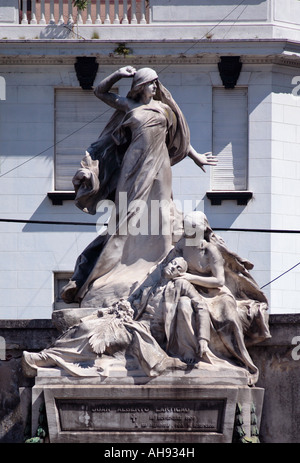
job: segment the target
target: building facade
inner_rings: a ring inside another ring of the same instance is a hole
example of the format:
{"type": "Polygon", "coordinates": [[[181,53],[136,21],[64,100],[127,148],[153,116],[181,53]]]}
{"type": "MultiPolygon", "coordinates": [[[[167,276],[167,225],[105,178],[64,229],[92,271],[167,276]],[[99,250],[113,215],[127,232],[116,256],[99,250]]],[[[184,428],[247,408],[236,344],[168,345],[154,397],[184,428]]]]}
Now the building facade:
{"type": "MultiPolygon", "coordinates": [[[[185,212],[195,209],[204,211],[213,229],[224,238],[229,248],[255,264],[252,274],[269,299],[271,314],[294,314],[300,312],[300,232],[300,33],[299,28],[300,4],[298,0],[250,0],[226,2],[219,0],[212,5],[204,0],[92,1],[85,11],[79,12],[67,1],[23,1],[2,1],[0,8],[0,231],[1,260],[0,279],[0,319],[50,319],[52,311],[64,306],[59,296],[60,288],[72,273],[77,257],[102,229],[108,218],[107,210],[99,210],[95,216],[88,216],[75,207],[71,180],[88,145],[96,140],[112,112],[93,95],[92,88],[111,72],[125,65],[153,67],[180,106],[189,124],[192,146],[201,153],[212,151],[219,159],[218,166],[203,173],[189,158],[173,167],[173,186],[175,203],[185,212]]],[[[125,79],[118,82],[118,92],[125,96],[131,83],[125,79]]]]}

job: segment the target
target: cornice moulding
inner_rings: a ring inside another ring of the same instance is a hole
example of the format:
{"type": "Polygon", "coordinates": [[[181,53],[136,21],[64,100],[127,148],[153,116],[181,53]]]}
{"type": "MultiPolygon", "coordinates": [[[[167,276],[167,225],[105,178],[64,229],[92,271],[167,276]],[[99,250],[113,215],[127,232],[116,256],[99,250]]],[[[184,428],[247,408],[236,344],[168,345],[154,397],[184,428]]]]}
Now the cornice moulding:
{"type": "MultiPolygon", "coordinates": [[[[112,54],[107,55],[93,54],[87,55],[96,57],[96,61],[101,65],[127,64],[140,65],[154,65],[177,64],[184,65],[217,64],[220,60],[221,54],[208,54],[200,54],[188,55],[184,54],[172,55],[142,55],[144,56],[133,55],[125,57],[112,54]]],[[[76,61],[76,56],[46,55],[35,56],[29,55],[20,55],[8,56],[0,55],[0,65],[73,65],[76,61]]],[[[296,67],[300,67],[300,56],[294,55],[289,56],[276,54],[264,56],[258,55],[240,55],[241,62],[244,64],[276,64],[296,67]]]]}

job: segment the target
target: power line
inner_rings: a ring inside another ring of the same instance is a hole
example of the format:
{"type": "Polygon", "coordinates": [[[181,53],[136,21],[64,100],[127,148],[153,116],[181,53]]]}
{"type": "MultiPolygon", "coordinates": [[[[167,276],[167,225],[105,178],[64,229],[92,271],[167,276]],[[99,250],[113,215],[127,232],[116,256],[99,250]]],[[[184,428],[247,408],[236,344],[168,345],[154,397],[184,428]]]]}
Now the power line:
{"type": "Polygon", "coordinates": [[[0,175],[0,178],[15,170],[20,167],[34,159],[44,153],[53,148],[58,144],[70,137],[88,125],[92,123],[99,118],[109,111],[110,111],[110,107],[108,109],[85,124],[60,140],[57,142],[48,147],[42,151],[23,162],[17,166],[7,171],[0,175]]]}
{"type": "Polygon", "coordinates": [[[295,268],[299,265],[300,265],[300,262],[298,262],[298,263],[278,276],[272,280],[268,283],[261,287],[260,289],[262,289],[269,285],[283,276],[295,268]]]}
{"type": "Polygon", "coordinates": [[[295,234],[299,234],[300,232],[300,230],[291,230],[267,229],[257,229],[229,228],[217,228],[213,227],[213,230],[216,231],[227,231],[242,232],[246,232],[265,233],[276,233],[295,234]]]}
{"type": "MultiPolygon", "coordinates": [[[[62,225],[85,226],[97,226],[100,225],[96,222],[86,222],[60,221],[36,220],[32,219],[0,218],[0,222],[13,223],[41,224],[48,225],[62,225]]],[[[292,234],[300,234],[300,230],[295,230],[281,229],[283,230],[275,229],[260,229],[238,228],[228,228],[224,227],[220,228],[216,227],[212,227],[214,231],[223,231],[242,232],[265,233],[269,233],[292,234]]],[[[102,226],[107,226],[107,223],[103,223],[102,226]]]]}
{"type": "MultiPolygon", "coordinates": [[[[15,223],[37,224],[48,225],[55,225],[78,226],[90,226],[94,227],[98,225],[107,226],[107,223],[100,224],[94,223],[77,222],[55,221],[47,221],[27,219],[6,219],[0,218],[0,222],[15,223]]],[[[218,228],[213,228],[214,231],[231,231],[250,232],[278,233],[287,234],[292,233],[296,234],[300,234],[300,230],[284,230],[256,229],[218,228]]],[[[268,283],[262,286],[260,289],[264,288],[271,284],[286,274],[297,267],[300,263],[299,262],[272,280],[268,283]]]]}
{"type": "MultiPolygon", "coordinates": [[[[4,222],[7,223],[19,223],[32,224],[53,225],[57,225],[86,226],[95,226],[100,224],[94,223],[86,222],[56,221],[48,221],[29,219],[4,219],[0,218],[0,223],[4,222]]],[[[102,224],[105,225],[107,224],[102,224]]]]}
{"type": "MultiPolygon", "coordinates": [[[[230,31],[226,31],[225,35],[223,36],[223,40],[228,33],[229,33],[240,17],[244,12],[247,9],[248,5],[245,5],[245,6],[238,16],[234,21],[229,30],[230,31]]],[[[242,4],[238,5],[239,6],[242,4]]]]}
{"type": "MultiPolygon", "coordinates": [[[[187,53],[189,51],[197,45],[200,41],[206,37],[217,27],[223,22],[240,6],[246,1],[244,0],[242,0],[239,4],[234,7],[228,14],[208,31],[203,35],[194,43],[188,48],[187,48],[183,54],[187,53]]],[[[159,74],[167,69],[170,65],[171,64],[168,64],[162,69],[157,73],[159,74]]],[[[249,5],[246,5],[246,6],[238,17],[239,18],[240,16],[244,11],[247,7],[249,5]]]]}

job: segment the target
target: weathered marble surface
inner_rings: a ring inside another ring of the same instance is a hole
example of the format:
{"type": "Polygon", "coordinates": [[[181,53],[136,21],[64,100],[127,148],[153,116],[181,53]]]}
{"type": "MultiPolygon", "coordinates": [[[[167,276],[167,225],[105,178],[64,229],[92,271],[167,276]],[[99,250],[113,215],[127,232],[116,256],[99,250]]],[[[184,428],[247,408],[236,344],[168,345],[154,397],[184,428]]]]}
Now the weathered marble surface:
{"type": "Polygon", "coordinates": [[[24,352],[23,364],[26,375],[35,375],[38,367],[60,366],[74,376],[107,376],[107,366],[110,362],[121,358],[128,364],[128,358],[135,358],[145,374],[151,377],[159,375],[171,370],[186,370],[190,364],[196,368],[203,363],[219,369],[221,365],[245,369],[249,384],[255,384],[258,378],[258,371],[248,352],[247,347],[270,337],[268,322],[267,302],[246,267],[251,265],[227,250],[224,243],[213,233],[202,213],[197,212],[190,214],[189,220],[193,222],[200,236],[192,246],[187,244],[188,236],[183,235],[161,263],[129,300],[122,300],[108,308],[88,308],[61,310],[53,314],[54,323],[63,333],[52,346],[37,354],[24,352]]]}
{"type": "Polygon", "coordinates": [[[45,400],[49,430],[50,443],[62,442],[67,443],[85,442],[120,443],[232,443],[236,412],[236,406],[238,402],[242,409],[243,428],[246,435],[251,437],[251,408],[255,407],[258,428],[259,430],[264,393],[264,389],[250,388],[246,385],[196,384],[188,384],[188,380],[178,384],[172,379],[161,381],[159,377],[153,383],[141,385],[131,384],[120,385],[120,381],[101,384],[92,383],[86,384],[84,380],[74,379],[69,382],[56,384],[53,378],[47,377],[44,385],[36,384],[33,390],[34,403],[33,410],[33,424],[38,418],[38,408],[41,402],[45,400]]]}
{"type": "Polygon", "coordinates": [[[264,390],[252,386],[258,381],[259,372],[247,349],[270,337],[268,325],[268,301],[250,274],[253,265],[228,249],[222,239],[213,232],[205,215],[197,210],[184,217],[173,204],[171,167],[189,155],[199,167],[215,165],[216,160],[210,153],[198,154],[191,145],[187,123],[179,107],[160,82],[154,69],[144,68],[138,71],[129,66],[117,71],[103,80],[95,90],[96,95],[116,110],[100,137],[88,150],[73,180],[76,192],[76,205],[85,212],[95,214],[100,200],[114,201],[114,208],[106,231],[95,239],[78,258],[72,279],[62,292],[65,302],[80,301],[80,309],[63,310],[53,314],[53,320],[61,334],[52,345],[38,353],[23,352],[23,370],[26,375],[36,377],[32,393],[33,427],[36,423],[38,405],[45,400],[51,442],[227,442],[231,442],[237,402],[241,402],[245,410],[246,426],[250,427],[250,407],[255,402],[260,416],[264,390]],[[125,98],[110,92],[111,88],[122,77],[132,78],[132,89],[125,98]],[[170,409],[189,410],[183,414],[163,415],[159,421],[156,406],[160,407],[167,402],[170,409]],[[117,412],[126,402],[131,404],[132,410],[143,409],[138,419],[135,412],[117,412]],[[103,413],[109,415],[109,424],[103,418],[103,413]]]}

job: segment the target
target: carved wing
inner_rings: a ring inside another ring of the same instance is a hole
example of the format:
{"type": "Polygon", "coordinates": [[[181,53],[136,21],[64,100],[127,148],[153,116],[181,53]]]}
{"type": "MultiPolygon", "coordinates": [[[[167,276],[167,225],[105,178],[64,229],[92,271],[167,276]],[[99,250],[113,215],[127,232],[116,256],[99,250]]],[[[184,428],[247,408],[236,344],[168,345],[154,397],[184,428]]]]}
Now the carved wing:
{"type": "Polygon", "coordinates": [[[106,352],[110,354],[121,350],[129,345],[132,339],[132,335],[130,333],[126,328],[121,318],[117,318],[114,316],[100,318],[101,322],[97,324],[89,338],[89,343],[95,353],[100,355],[106,352]]]}

